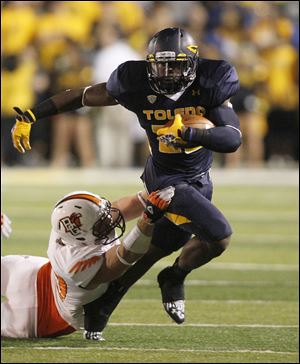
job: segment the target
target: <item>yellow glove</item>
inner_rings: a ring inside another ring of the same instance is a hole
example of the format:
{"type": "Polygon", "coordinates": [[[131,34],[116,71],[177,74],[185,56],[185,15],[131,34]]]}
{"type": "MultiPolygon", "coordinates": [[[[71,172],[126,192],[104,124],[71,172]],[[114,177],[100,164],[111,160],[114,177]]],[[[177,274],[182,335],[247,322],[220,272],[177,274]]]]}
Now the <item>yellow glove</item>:
{"type": "Polygon", "coordinates": [[[173,122],[170,127],[165,127],[158,129],[157,133],[158,137],[159,140],[163,143],[169,146],[178,147],[183,146],[187,143],[181,138],[181,132],[184,125],[182,122],[182,117],[180,114],[176,114],[173,122]]]}
{"type": "Polygon", "coordinates": [[[35,118],[32,112],[29,110],[24,113],[19,108],[15,107],[15,111],[19,114],[16,118],[16,122],[11,131],[12,139],[14,147],[21,153],[25,153],[25,150],[31,150],[30,142],[29,142],[31,127],[32,122],[33,124],[33,116],[35,120],[35,118]]]}

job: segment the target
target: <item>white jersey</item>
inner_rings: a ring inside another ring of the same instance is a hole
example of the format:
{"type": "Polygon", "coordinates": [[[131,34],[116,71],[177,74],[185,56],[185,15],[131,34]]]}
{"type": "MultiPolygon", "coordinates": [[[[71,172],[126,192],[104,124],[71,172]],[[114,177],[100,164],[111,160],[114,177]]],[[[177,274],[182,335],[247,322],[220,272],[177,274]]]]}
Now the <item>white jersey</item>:
{"type": "Polygon", "coordinates": [[[57,234],[52,230],[50,236],[48,249],[47,253],[52,266],[51,283],[55,301],[59,312],[63,319],[73,327],[79,329],[83,327],[83,305],[93,301],[104,293],[108,287],[108,283],[101,283],[96,289],[88,289],[84,288],[91,282],[103,263],[103,254],[115,245],[120,244],[119,238],[110,244],[102,245],[93,245],[81,246],[77,244],[72,245],[64,244],[57,234]]]}

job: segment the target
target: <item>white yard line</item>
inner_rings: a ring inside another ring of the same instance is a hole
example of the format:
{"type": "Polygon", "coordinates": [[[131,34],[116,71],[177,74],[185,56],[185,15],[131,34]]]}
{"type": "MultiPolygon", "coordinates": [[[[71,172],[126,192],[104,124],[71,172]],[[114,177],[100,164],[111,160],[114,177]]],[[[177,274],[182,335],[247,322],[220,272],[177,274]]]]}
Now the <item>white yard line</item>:
{"type": "MultiPolygon", "coordinates": [[[[210,263],[201,268],[202,269],[212,269],[233,270],[246,271],[250,270],[250,271],[254,270],[273,271],[298,271],[299,269],[299,265],[293,264],[276,264],[252,263],[210,263]]],[[[164,261],[159,261],[153,266],[160,268],[164,267],[166,266],[166,262],[164,261]]]]}
{"type": "MultiPolygon", "coordinates": [[[[202,299],[188,299],[187,303],[188,302],[196,302],[200,304],[251,304],[249,305],[256,304],[282,304],[286,305],[288,303],[287,302],[298,305],[298,300],[293,301],[275,300],[247,300],[249,299],[243,300],[221,300],[223,299],[216,300],[210,299],[212,300],[206,299],[208,300],[202,299]]],[[[128,301],[133,302],[153,302],[157,301],[161,302],[161,298],[130,298],[128,299],[126,298],[121,301],[124,302],[128,301]]]]}
{"type": "MultiPolygon", "coordinates": [[[[70,347],[66,346],[60,347],[44,347],[34,346],[29,348],[32,350],[87,350],[87,351],[91,350],[96,351],[94,350],[107,351],[139,351],[146,352],[144,351],[151,352],[179,352],[202,353],[248,353],[267,354],[290,355],[298,354],[296,352],[285,352],[269,350],[214,350],[202,349],[204,350],[198,349],[179,349],[169,348],[171,349],[163,348],[146,348],[124,347],[103,347],[99,346],[85,347],[70,347]]],[[[9,347],[2,347],[2,349],[19,349],[24,350],[24,347],[17,347],[11,346],[9,347]]]]}
{"type": "Polygon", "coordinates": [[[109,326],[127,326],[160,327],[171,327],[175,328],[194,327],[228,327],[249,328],[297,328],[300,326],[298,325],[285,325],[263,324],[204,324],[185,324],[181,326],[174,323],[175,324],[161,324],[141,323],[109,323],[109,326]]]}
{"type": "MultiPolygon", "coordinates": [[[[247,281],[225,280],[195,280],[187,279],[185,282],[185,286],[277,286],[279,282],[273,281],[247,281]]],[[[154,278],[153,280],[149,279],[141,279],[135,283],[137,284],[135,285],[144,286],[157,285],[157,282],[154,278]]],[[[283,282],[285,283],[280,282],[280,285],[284,287],[293,287],[299,284],[296,281],[294,282],[283,282]]]]}

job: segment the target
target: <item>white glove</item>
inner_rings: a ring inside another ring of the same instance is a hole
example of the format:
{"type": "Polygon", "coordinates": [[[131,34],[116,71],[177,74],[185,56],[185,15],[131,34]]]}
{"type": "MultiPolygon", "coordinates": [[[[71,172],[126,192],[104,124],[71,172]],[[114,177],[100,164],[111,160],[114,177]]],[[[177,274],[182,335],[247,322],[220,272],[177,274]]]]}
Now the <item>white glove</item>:
{"type": "Polygon", "coordinates": [[[169,186],[159,191],[157,194],[160,198],[170,203],[173,197],[175,192],[175,188],[173,186],[169,186]]]}
{"type": "Polygon", "coordinates": [[[5,238],[8,238],[10,235],[12,231],[11,224],[11,220],[3,213],[1,213],[1,236],[5,238]]]}

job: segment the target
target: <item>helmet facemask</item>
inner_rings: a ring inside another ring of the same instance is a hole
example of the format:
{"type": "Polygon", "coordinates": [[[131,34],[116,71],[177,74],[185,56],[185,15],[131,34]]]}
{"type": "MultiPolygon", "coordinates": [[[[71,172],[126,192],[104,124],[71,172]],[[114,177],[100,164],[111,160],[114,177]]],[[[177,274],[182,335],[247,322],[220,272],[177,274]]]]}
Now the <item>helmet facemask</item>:
{"type": "Polygon", "coordinates": [[[125,230],[125,221],[119,209],[112,207],[111,206],[110,202],[106,200],[107,206],[103,209],[102,207],[99,218],[94,224],[92,229],[92,233],[97,239],[95,245],[100,244],[104,245],[109,244],[118,239],[124,234],[125,230]],[[115,229],[119,229],[119,233],[115,235],[115,229]],[[111,235],[114,234],[114,236],[111,235]]]}
{"type": "Polygon", "coordinates": [[[196,76],[196,62],[190,57],[186,57],[186,60],[174,60],[174,58],[170,58],[170,60],[160,60],[148,61],[147,66],[148,75],[151,88],[156,92],[162,94],[174,94],[183,91],[192,84],[196,76]]]}

